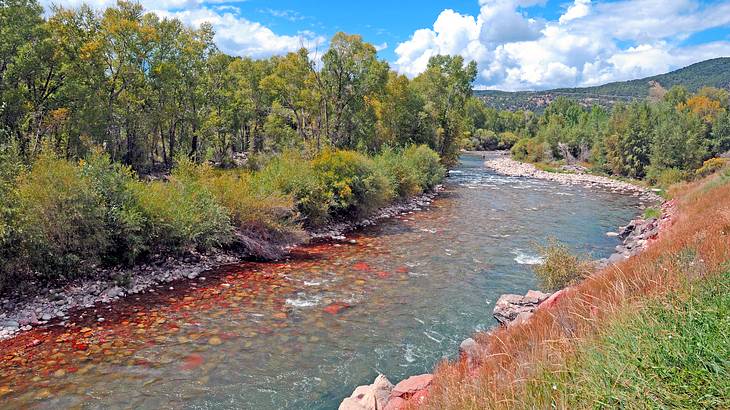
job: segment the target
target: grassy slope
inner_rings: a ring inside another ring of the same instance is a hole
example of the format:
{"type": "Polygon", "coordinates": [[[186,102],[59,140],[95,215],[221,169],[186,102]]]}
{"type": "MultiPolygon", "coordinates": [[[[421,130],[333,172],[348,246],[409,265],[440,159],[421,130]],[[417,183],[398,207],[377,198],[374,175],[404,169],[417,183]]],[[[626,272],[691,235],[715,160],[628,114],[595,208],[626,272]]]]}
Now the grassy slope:
{"type": "Polygon", "coordinates": [[[463,363],[443,363],[437,368],[433,391],[426,407],[436,409],[519,408],[657,408],[668,407],[691,408],[722,407],[730,403],[730,291],[730,168],[697,183],[677,187],[673,190],[679,209],[673,223],[645,253],[597,273],[568,291],[552,308],[539,310],[529,323],[474,336],[482,349],[477,370],[468,370],[463,363]]]}

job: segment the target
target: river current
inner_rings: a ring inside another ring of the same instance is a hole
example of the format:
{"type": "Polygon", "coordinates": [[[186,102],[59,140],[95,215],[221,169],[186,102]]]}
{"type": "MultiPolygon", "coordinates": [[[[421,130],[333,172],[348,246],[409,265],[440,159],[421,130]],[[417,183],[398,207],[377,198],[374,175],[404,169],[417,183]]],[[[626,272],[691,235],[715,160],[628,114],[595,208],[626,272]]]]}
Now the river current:
{"type": "Polygon", "coordinates": [[[632,196],[532,179],[500,176],[484,168],[482,157],[465,155],[447,178],[444,192],[427,209],[390,220],[348,236],[358,243],[319,243],[297,249],[290,259],[275,263],[247,263],[221,268],[198,280],[159,287],[155,292],[135,296],[112,307],[101,306],[78,313],[69,327],[54,326],[29,332],[4,346],[0,378],[0,408],[159,408],[332,409],[358,385],[370,383],[380,371],[395,382],[410,375],[429,372],[438,361],[455,356],[459,343],[474,332],[496,325],[491,313],[495,301],[502,293],[520,293],[539,288],[531,267],[540,261],[534,247],[552,235],[578,252],[598,258],[608,256],[619,241],[604,234],[629,221],[638,211],[638,200],[632,196]]]}

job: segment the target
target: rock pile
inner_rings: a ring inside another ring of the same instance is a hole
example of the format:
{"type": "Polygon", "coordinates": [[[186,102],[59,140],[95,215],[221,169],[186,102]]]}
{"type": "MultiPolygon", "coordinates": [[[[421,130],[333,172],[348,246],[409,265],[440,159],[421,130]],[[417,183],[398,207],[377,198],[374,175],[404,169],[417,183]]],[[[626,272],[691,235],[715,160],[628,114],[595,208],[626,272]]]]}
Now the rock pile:
{"type": "Polygon", "coordinates": [[[661,210],[661,216],[657,218],[637,218],[631,221],[626,225],[619,228],[618,232],[610,232],[606,235],[613,236],[617,236],[622,239],[622,243],[616,246],[616,252],[609,257],[598,261],[598,267],[601,268],[613,263],[618,263],[640,253],[648,247],[659,235],[664,228],[672,223],[672,219],[676,206],[673,200],[662,203],[661,210]]]}

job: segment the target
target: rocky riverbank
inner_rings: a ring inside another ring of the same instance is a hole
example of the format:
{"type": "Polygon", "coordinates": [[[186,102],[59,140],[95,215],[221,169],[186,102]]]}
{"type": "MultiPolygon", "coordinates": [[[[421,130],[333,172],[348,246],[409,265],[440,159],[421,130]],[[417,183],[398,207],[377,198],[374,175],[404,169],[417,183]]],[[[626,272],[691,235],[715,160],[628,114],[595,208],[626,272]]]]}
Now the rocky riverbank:
{"type": "MultiPolygon", "coordinates": [[[[427,399],[433,375],[423,374],[406,379],[394,386],[384,375],[379,375],[372,384],[357,387],[351,396],[341,403],[339,410],[396,410],[418,405],[427,399]]],[[[502,157],[485,161],[485,165],[499,173],[511,176],[521,176],[549,180],[567,184],[604,188],[615,192],[632,194],[639,197],[642,203],[660,203],[664,200],[655,193],[642,187],[600,176],[571,173],[552,173],[539,170],[530,164],[521,163],[508,158],[502,157]]],[[[596,268],[601,269],[639,254],[650,246],[664,229],[672,223],[676,208],[675,201],[666,201],[661,206],[661,216],[654,218],[635,218],[616,232],[608,232],[607,235],[622,238],[622,244],[616,246],[616,252],[608,258],[597,261],[596,268]]],[[[567,293],[565,288],[551,294],[533,290],[529,290],[525,295],[504,294],[496,302],[492,314],[499,326],[513,326],[527,323],[537,309],[549,309],[567,293]]],[[[459,345],[459,360],[469,369],[475,369],[479,364],[479,358],[484,356],[483,348],[474,338],[467,338],[459,345]]]]}
{"type": "MultiPolygon", "coordinates": [[[[189,280],[206,281],[205,272],[218,267],[242,262],[251,256],[245,252],[237,249],[230,249],[203,253],[191,251],[179,257],[160,255],[153,256],[149,262],[131,267],[117,267],[105,269],[98,269],[92,278],[74,281],[63,286],[52,287],[42,286],[20,290],[0,298],[0,340],[11,338],[20,332],[51,323],[63,326],[71,317],[72,311],[112,303],[125,297],[170,289],[169,283],[179,280],[189,280]]],[[[382,208],[372,216],[358,221],[339,222],[307,234],[305,240],[328,240],[350,243],[345,234],[359,228],[375,224],[380,221],[400,215],[417,212],[427,208],[442,189],[439,185],[434,191],[382,208]]],[[[102,323],[106,318],[100,316],[96,319],[102,323]]]]}
{"type": "Polygon", "coordinates": [[[484,164],[487,168],[491,169],[501,174],[509,176],[526,177],[554,181],[562,184],[575,185],[580,185],[590,187],[607,189],[613,192],[628,194],[638,197],[642,204],[653,204],[662,202],[664,199],[651,190],[637,185],[602,176],[587,174],[580,168],[574,167],[564,172],[549,172],[538,169],[532,164],[515,161],[506,155],[486,160],[484,164]]]}

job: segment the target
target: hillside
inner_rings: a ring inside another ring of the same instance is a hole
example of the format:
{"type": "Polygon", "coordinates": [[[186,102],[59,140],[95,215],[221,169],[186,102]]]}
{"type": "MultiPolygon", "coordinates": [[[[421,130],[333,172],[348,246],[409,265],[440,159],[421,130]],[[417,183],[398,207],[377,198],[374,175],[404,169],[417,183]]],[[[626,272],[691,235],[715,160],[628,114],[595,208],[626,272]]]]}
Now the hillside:
{"type": "Polygon", "coordinates": [[[578,88],[563,88],[541,91],[510,92],[491,90],[475,90],[474,94],[481,99],[489,106],[494,108],[512,110],[525,109],[535,111],[540,111],[559,95],[578,100],[584,105],[589,106],[595,104],[605,106],[609,106],[621,101],[627,101],[648,96],[651,88],[655,83],[666,89],[670,88],[675,85],[684,85],[691,93],[704,86],[710,86],[730,89],[730,57],[722,57],[701,62],[667,73],[640,79],[610,83],[598,86],[578,88]]]}

